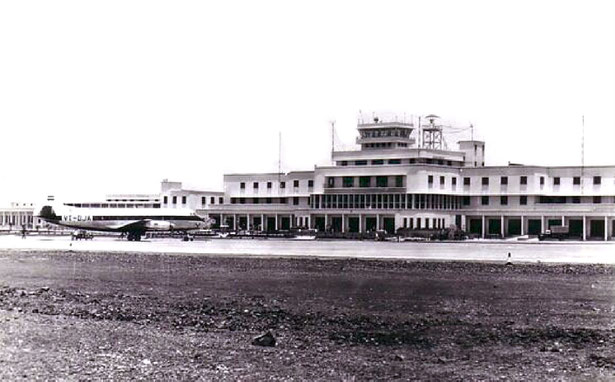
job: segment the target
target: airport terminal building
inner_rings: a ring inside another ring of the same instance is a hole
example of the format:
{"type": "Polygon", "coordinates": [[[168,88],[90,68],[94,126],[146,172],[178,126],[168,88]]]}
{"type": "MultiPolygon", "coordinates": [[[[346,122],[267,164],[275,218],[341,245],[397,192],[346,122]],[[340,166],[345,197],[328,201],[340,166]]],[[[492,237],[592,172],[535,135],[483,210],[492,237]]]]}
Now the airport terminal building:
{"type": "MultiPolygon", "coordinates": [[[[332,151],[332,166],[316,166],[312,171],[293,171],[285,173],[224,174],[224,191],[185,190],[180,182],[162,181],[159,194],[108,195],[103,202],[67,204],[84,207],[167,208],[191,208],[200,215],[212,219],[214,228],[227,228],[233,230],[275,231],[305,228],[344,233],[362,233],[379,230],[395,233],[399,228],[418,229],[440,229],[454,226],[481,238],[498,238],[541,234],[555,226],[566,226],[571,237],[581,240],[610,240],[615,234],[615,166],[575,166],[553,167],[517,165],[499,166],[485,166],[485,142],[473,139],[460,141],[454,151],[447,147],[438,117],[431,114],[423,124],[378,120],[358,123],[357,151],[332,151]]],[[[32,204],[17,203],[0,210],[0,229],[21,227],[38,228],[45,224],[34,216],[32,204]]]]}
{"type": "Polygon", "coordinates": [[[332,166],[316,166],[314,170],[283,173],[228,174],[224,176],[224,204],[209,205],[201,211],[216,221],[215,226],[225,225],[232,229],[275,231],[301,227],[338,232],[362,232],[382,230],[392,233],[400,228],[429,229],[447,228],[453,225],[480,237],[500,238],[521,235],[539,235],[554,226],[564,225],[569,227],[570,236],[583,240],[591,239],[608,240],[614,235],[615,199],[615,166],[551,167],[517,165],[499,166],[484,166],[485,142],[476,140],[459,141],[457,150],[446,149],[442,126],[438,125],[436,116],[427,116],[428,123],[416,127],[411,123],[374,120],[367,123],[359,123],[357,143],[361,149],[352,151],[334,151],[332,166]]]}

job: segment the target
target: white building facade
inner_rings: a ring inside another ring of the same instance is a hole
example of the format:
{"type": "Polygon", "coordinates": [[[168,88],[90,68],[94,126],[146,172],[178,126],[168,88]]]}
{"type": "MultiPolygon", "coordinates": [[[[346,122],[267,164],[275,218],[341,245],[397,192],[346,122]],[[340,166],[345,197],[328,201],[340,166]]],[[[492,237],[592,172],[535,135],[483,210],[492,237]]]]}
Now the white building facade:
{"type": "Polygon", "coordinates": [[[427,116],[428,122],[416,130],[412,123],[374,121],[358,124],[360,150],[332,152],[334,166],[316,166],[313,171],[257,174],[233,174],[224,176],[224,204],[206,206],[205,212],[219,224],[234,229],[271,231],[305,227],[342,232],[363,232],[385,230],[392,233],[401,228],[432,229],[448,228],[453,225],[480,237],[503,237],[541,234],[554,225],[568,225],[570,235],[581,240],[593,239],[608,240],[614,236],[615,202],[615,166],[567,167],[546,167],[515,165],[487,167],[484,161],[485,143],[477,140],[458,141],[458,150],[447,149],[436,116],[427,116]]]}

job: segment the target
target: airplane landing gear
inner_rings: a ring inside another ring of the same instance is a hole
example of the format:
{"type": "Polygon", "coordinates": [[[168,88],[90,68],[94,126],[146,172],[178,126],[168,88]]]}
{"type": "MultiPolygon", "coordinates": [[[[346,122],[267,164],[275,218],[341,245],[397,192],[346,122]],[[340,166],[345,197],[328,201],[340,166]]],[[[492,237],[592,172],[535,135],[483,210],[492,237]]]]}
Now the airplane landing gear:
{"type": "Polygon", "coordinates": [[[141,233],[135,232],[129,232],[127,237],[128,241],[140,241],[141,239],[141,233]]]}

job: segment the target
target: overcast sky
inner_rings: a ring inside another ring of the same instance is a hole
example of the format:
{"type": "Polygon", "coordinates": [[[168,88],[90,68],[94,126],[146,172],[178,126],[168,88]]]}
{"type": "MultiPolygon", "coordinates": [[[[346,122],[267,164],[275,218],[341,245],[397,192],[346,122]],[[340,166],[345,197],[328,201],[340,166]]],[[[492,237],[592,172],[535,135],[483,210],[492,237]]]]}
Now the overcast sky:
{"type": "Polygon", "coordinates": [[[578,165],[581,161],[581,116],[585,115],[585,164],[615,164],[615,1],[608,1],[264,1],[8,1],[0,2],[0,138],[3,160],[0,169],[0,201],[37,201],[49,194],[65,199],[101,196],[106,193],[157,192],[162,178],[183,181],[186,186],[221,190],[223,173],[276,172],[278,167],[278,134],[282,134],[282,170],[308,170],[330,162],[330,121],[336,120],[337,147],[353,147],[359,110],[369,117],[373,111],[411,115],[439,114],[449,124],[475,125],[475,136],[486,141],[487,164],[496,165],[510,162],[547,165],[578,165]]]}

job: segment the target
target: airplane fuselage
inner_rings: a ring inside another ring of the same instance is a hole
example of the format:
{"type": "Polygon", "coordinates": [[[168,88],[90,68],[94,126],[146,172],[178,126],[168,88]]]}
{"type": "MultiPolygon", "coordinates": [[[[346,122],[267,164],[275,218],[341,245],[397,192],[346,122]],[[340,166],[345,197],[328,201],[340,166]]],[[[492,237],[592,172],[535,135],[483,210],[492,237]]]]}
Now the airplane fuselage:
{"type": "Polygon", "coordinates": [[[207,228],[207,223],[190,209],[135,208],[90,208],[61,205],[59,206],[44,206],[38,216],[50,223],[71,228],[100,231],[125,232],[144,233],[148,231],[186,231],[207,228]]]}

